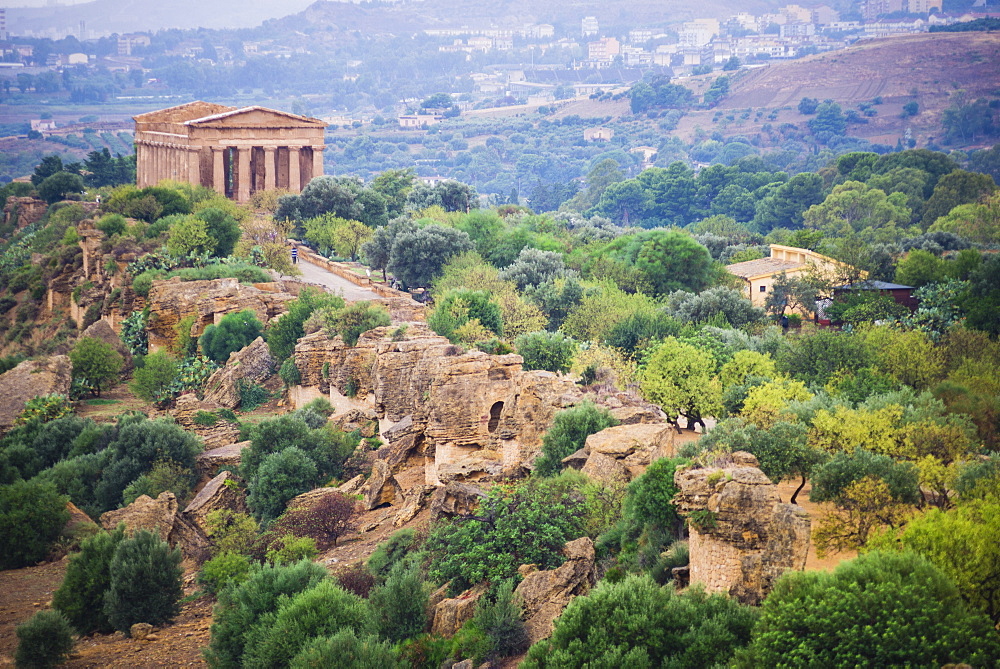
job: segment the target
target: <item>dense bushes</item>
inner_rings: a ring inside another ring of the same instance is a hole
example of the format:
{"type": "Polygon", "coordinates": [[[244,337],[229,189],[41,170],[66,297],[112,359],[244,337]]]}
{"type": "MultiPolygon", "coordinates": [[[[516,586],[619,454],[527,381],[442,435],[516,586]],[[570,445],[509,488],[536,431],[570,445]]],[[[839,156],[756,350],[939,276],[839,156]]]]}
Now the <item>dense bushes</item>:
{"type": "Polygon", "coordinates": [[[73,646],[72,631],[65,617],[56,611],[44,610],[38,612],[28,621],[17,627],[16,634],[19,643],[15,655],[15,666],[19,669],[48,669],[62,663],[69,654],[73,646]]]}
{"type": "Polygon", "coordinates": [[[577,342],[571,338],[557,332],[553,333],[542,331],[522,335],[515,340],[516,351],[524,358],[523,368],[527,370],[539,369],[554,372],[568,372],[571,365],[578,346],[577,342]]]}
{"type": "Polygon", "coordinates": [[[971,613],[951,582],[925,559],[910,553],[892,554],[874,552],[839,565],[834,572],[786,572],[763,605],[752,643],[740,657],[739,667],[784,666],[936,666],[955,662],[988,667],[1000,654],[1000,642],[988,618],[980,612],[971,613]]]}
{"type": "Polygon", "coordinates": [[[494,488],[479,504],[475,517],[462,518],[442,523],[433,529],[424,547],[432,557],[429,574],[440,583],[451,581],[451,592],[456,594],[483,580],[494,582],[517,577],[517,568],[523,564],[536,564],[540,570],[555,568],[564,562],[562,551],[565,542],[583,535],[583,503],[578,497],[558,488],[548,490],[528,483],[512,489],[503,487],[494,488]]]}
{"type": "MultiPolygon", "coordinates": [[[[722,595],[708,595],[696,589],[677,595],[671,585],[660,587],[646,576],[629,576],[619,583],[601,582],[588,596],[574,598],[557,621],[551,638],[533,645],[523,666],[528,669],[565,668],[588,666],[621,667],[707,667],[726,662],[736,649],[748,643],[757,612],[722,595]]],[[[779,660],[769,666],[778,666],[779,660]]]]}
{"type": "Polygon", "coordinates": [[[45,557],[70,517],[66,508],[67,498],[57,493],[55,486],[50,483],[22,480],[0,487],[0,536],[4,537],[0,544],[0,569],[17,568],[34,564],[45,557]]]}
{"type": "Polygon", "coordinates": [[[111,632],[114,628],[105,612],[105,594],[111,585],[111,566],[117,547],[125,537],[124,529],[120,527],[110,532],[101,532],[82,542],[80,552],[71,558],[63,582],[53,596],[53,606],[65,616],[79,634],[85,635],[95,632],[111,632]]]}
{"type": "Polygon", "coordinates": [[[219,594],[219,602],[213,617],[210,646],[203,652],[210,667],[235,669],[241,667],[249,635],[265,615],[273,615],[283,597],[290,598],[314,586],[326,576],[326,568],[310,562],[304,561],[299,563],[285,566],[259,565],[253,568],[248,579],[239,584],[225,589],[219,594]]]}
{"type": "Polygon", "coordinates": [[[199,345],[204,355],[217,363],[225,363],[231,353],[238,351],[248,345],[261,335],[263,327],[252,310],[244,310],[239,312],[226,314],[217,325],[209,325],[199,339],[199,345]]]}
{"type": "Polygon", "coordinates": [[[617,425],[618,421],[605,409],[599,408],[588,402],[579,406],[564,410],[556,414],[552,425],[543,438],[541,454],[535,462],[535,473],[544,476],[550,476],[558,473],[562,468],[562,459],[584,447],[587,437],[604,429],[617,425]]]}
{"type": "Polygon", "coordinates": [[[154,625],[171,621],[179,611],[179,601],[182,595],[181,583],[182,571],[180,567],[181,555],[179,548],[171,550],[168,544],[151,532],[140,530],[133,537],[122,540],[116,547],[109,567],[110,579],[105,598],[104,614],[115,629],[127,633],[133,624],[142,622],[154,625]]]}

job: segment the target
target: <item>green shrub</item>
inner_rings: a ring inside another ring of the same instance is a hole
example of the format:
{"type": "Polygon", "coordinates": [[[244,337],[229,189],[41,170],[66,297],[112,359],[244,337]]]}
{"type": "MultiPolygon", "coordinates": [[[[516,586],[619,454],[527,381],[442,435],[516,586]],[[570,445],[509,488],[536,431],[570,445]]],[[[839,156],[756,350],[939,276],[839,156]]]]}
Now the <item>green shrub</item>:
{"type": "Polygon", "coordinates": [[[521,619],[522,611],[514,596],[514,584],[512,580],[505,580],[497,587],[494,597],[487,595],[481,598],[477,605],[473,623],[477,628],[486,634],[489,640],[489,647],[483,655],[475,658],[477,664],[487,660],[492,664],[498,659],[519,655],[528,649],[530,642],[525,626],[521,619]]]}
{"type": "Polygon", "coordinates": [[[283,360],[293,355],[295,344],[305,334],[303,324],[316,309],[323,308],[342,309],[345,303],[342,298],[319,290],[309,288],[302,291],[297,299],[288,303],[288,311],[275,323],[268,327],[266,337],[271,353],[277,360],[283,360]]]}
{"type": "Polygon", "coordinates": [[[107,387],[108,383],[119,379],[124,363],[122,356],[108,343],[93,337],[84,337],[78,341],[69,354],[73,367],[73,377],[87,380],[95,389],[96,393],[99,397],[102,387],[107,387]]]}
{"type": "Polygon", "coordinates": [[[199,339],[199,345],[204,355],[214,361],[221,364],[226,362],[232,352],[239,351],[252,342],[261,335],[263,327],[253,310],[244,310],[239,312],[226,314],[220,321],[218,325],[209,325],[199,339]]]}
{"type": "Polygon", "coordinates": [[[146,330],[148,315],[146,311],[134,311],[122,321],[120,335],[122,341],[133,356],[146,355],[148,348],[148,336],[146,330]]]}
{"type": "Polygon", "coordinates": [[[270,400],[271,396],[270,392],[258,384],[246,381],[245,379],[239,379],[237,383],[237,388],[240,395],[241,404],[239,409],[243,412],[249,412],[264,404],[270,400]]]}
{"type": "Polygon", "coordinates": [[[62,663],[73,648],[72,630],[69,623],[63,615],[56,611],[44,610],[38,612],[29,620],[16,628],[18,644],[15,656],[15,666],[19,669],[47,669],[62,663]]]}
{"type": "Polygon", "coordinates": [[[305,561],[290,565],[253,565],[247,579],[241,583],[229,585],[220,592],[217,606],[214,613],[209,647],[203,652],[209,667],[235,669],[242,666],[242,659],[249,635],[263,616],[275,613],[283,597],[288,598],[313,587],[328,575],[324,566],[305,561]]]}
{"type": "Polygon", "coordinates": [[[462,290],[453,289],[448,291],[440,300],[427,318],[427,324],[438,334],[445,337],[457,344],[455,331],[476,318],[484,328],[499,337],[503,336],[503,323],[500,308],[487,292],[482,291],[462,290]]]}
{"type": "Polygon", "coordinates": [[[565,543],[583,535],[583,503],[579,496],[564,490],[543,490],[529,482],[513,489],[500,487],[492,489],[479,504],[474,517],[459,518],[441,523],[432,529],[425,546],[432,559],[429,574],[437,582],[451,582],[451,591],[456,594],[484,580],[495,582],[518,577],[518,567],[523,564],[536,564],[541,569],[554,569],[564,562],[562,550],[565,543]]]}
{"type": "Polygon", "coordinates": [[[291,564],[304,559],[313,559],[318,553],[315,540],[311,537],[297,537],[292,534],[285,534],[271,542],[266,554],[267,561],[274,564],[291,564]]]}
{"type": "Polygon", "coordinates": [[[154,625],[171,621],[179,611],[179,601],[182,595],[181,580],[183,572],[180,567],[181,555],[179,548],[171,550],[168,544],[151,532],[139,529],[131,538],[123,539],[115,549],[110,568],[111,580],[105,599],[105,614],[114,628],[127,634],[133,624],[142,622],[154,625]]]}
{"type": "Polygon", "coordinates": [[[387,311],[381,306],[362,301],[358,302],[339,311],[336,316],[335,325],[337,332],[341,335],[348,346],[355,346],[360,336],[364,333],[375,328],[391,325],[391,319],[387,311]]]}
{"type": "Polygon", "coordinates": [[[203,585],[211,594],[216,594],[231,583],[238,585],[249,577],[251,566],[249,558],[242,554],[229,552],[221,552],[203,564],[197,578],[199,583],[203,585]]]}
{"type": "Polygon", "coordinates": [[[300,448],[294,446],[265,456],[256,473],[249,481],[247,504],[255,516],[264,520],[272,520],[281,515],[290,499],[313,488],[317,482],[317,468],[313,460],[300,448]]]}
{"type": "Polygon", "coordinates": [[[735,650],[749,642],[758,610],[740,604],[722,595],[707,595],[697,588],[677,595],[671,585],[659,586],[648,577],[631,575],[619,583],[601,582],[590,594],[573,599],[557,621],[551,637],[532,646],[522,667],[526,669],[594,667],[701,667],[724,666],[735,650]]]}
{"type": "Polygon", "coordinates": [[[123,492],[123,505],[128,505],[141,495],[146,495],[155,500],[164,490],[173,492],[179,504],[184,505],[191,495],[193,475],[192,470],[183,468],[171,461],[157,461],[149,471],[142,475],[127,486],[123,492]]]}
{"type": "Polygon", "coordinates": [[[202,410],[198,410],[193,419],[193,424],[205,427],[211,427],[217,424],[219,420],[219,417],[216,413],[202,410]]]}
{"type": "Polygon", "coordinates": [[[267,455],[295,446],[307,454],[316,466],[316,478],[312,481],[314,487],[341,475],[344,462],[357,447],[360,437],[355,433],[347,433],[327,427],[316,429],[310,428],[304,417],[297,413],[264,420],[251,428],[248,435],[251,442],[250,448],[244,450],[241,465],[241,473],[246,480],[252,481],[262,461],[267,455]]]}
{"type": "Polygon", "coordinates": [[[515,340],[515,346],[518,352],[524,359],[524,370],[543,370],[553,372],[568,372],[571,365],[578,346],[576,341],[559,332],[551,332],[541,331],[522,335],[515,340]]]}
{"type": "Polygon", "coordinates": [[[395,643],[415,636],[423,631],[427,623],[428,593],[420,577],[420,566],[418,561],[411,559],[398,562],[390,571],[383,584],[371,591],[368,600],[371,612],[374,629],[381,636],[395,643]]]}
{"type": "Polygon", "coordinates": [[[562,459],[583,448],[588,436],[618,424],[617,420],[605,409],[597,407],[588,402],[578,406],[563,410],[556,415],[552,426],[543,438],[542,453],[535,462],[535,472],[542,476],[551,476],[558,473],[562,468],[562,459]]]}
{"type": "Polygon", "coordinates": [[[104,233],[108,238],[122,234],[125,230],[127,225],[127,221],[125,217],[119,214],[112,213],[104,215],[96,224],[96,228],[104,233]]]}
{"type": "Polygon", "coordinates": [[[295,363],[294,358],[287,358],[282,364],[279,370],[279,376],[285,384],[288,387],[299,385],[301,381],[301,373],[295,363]]]}
{"type": "Polygon", "coordinates": [[[245,666],[285,667],[299,652],[306,643],[315,638],[334,634],[349,627],[359,631],[367,631],[369,612],[364,600],[343,590],[331,580],[324,580],[311,589],[303,591],[281,604],[277,612],[264,615],[249,633],[243,660],[245,666]]]}
{"type": "Polygon", "coordinates": [[[788,572],[781,577],[763,605],[751,645],[738,656],[738,667],[778,666],[936,666],[965,663],[975,666],[991,666],[1000,655],[1000,639],[985,613],[969,611],[952,582],[927,560],[912,553],[883,553],[875,551],[839,565],[834,572],[788,572]]]}
{"type": "Polygon", "coordinates": [[[369,558],[367,564],[368,569],[378,580],[384,580],[395,565],[399,562],[417,546],[417,535],[415,530],[408,528],[397,531],[391,535],[389,539],[379,545],[369,558]]]}
{"type": "Polygon", "coordinates": [[[54,393],[31,398],[25,403],[25,407],[15,420],[15,425],[22,425],[33,422],[44,423],[55,420],[72,413],[72,407],[67,396],[59,393],[54,393]]]}
{"type": "Polygon", "coordinates": [[[397,658],[390,645],[376,636],[358,636],[351,627],[339,631],[331,636],[319,637],[305,644],[289,665],[291,669],[327,669],[334,666],[340,669],[403,669],[408,666],[397,658]]]}
{"type": "Polygon", "coordinates": [[[247,514],[235,512],[229,509],[216,509],[205,516],[206,533],[212,541],[217,553],[230,552],[249,556],[259,531],[257,520],[247,514]]]}
{"type": "Polygon", "coordinates": [[[63,495],[58,494],[54,485],[48,482],[20,480],[5,486],[0,486],[0,538],[0,569],[18,568],[34,564],[46,556],[71,516],[66,508],[68,499],[63,495]]]}
{"type": "Polygon", "coordinates": [[[105,594],[110,589],[111,575],[111,564],[117,547],[125,538],[125,529],[121,526],[110,532],[101,532],[83,542],[80,553],[71,557],[63,582],[53,596],[53,607],[62,613],[82,636],[95,632],[109,632],[114,629],[104,611],[105,594]]]}

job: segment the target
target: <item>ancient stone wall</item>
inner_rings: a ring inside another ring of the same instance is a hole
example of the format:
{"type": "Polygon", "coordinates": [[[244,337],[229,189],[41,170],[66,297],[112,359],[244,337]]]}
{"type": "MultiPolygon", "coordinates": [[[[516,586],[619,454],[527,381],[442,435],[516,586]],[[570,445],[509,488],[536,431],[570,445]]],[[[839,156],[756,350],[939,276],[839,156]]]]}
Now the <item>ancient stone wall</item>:
{"type": "Polygon", "coordinates": [[[796,505],[780,503],[776,487],[757,467],[757,459],[749,453],[737,452],[712,467],[680,468],[675,474],[675,482],[680,490],[674,500],[682,514],[690,519],[690,583],[703,583],[709,592],[724,592],[746,604],[759,604],[770,590],[775,579],[789,569],[804,570],[810,539],[810,522],[808,514],[796,505]]]}

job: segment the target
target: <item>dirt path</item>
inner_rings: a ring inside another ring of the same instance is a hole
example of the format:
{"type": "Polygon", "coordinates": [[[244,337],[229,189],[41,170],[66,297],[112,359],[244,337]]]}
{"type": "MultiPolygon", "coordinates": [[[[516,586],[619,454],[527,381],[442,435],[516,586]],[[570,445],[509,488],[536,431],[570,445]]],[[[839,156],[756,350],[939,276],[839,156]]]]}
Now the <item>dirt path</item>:
{"type": "MultiPolygon", "coordinates": [[[[376,293],[361,287],[341,277],[311,263],[301,257],[297,266],[302,272],[301,279],[306,282],[320,285],[341,296],[346,300],[353,302],[377,299],[381,297],[376,293]]],[[[294,277],[281,277],[289,280],[294,277]]]]}

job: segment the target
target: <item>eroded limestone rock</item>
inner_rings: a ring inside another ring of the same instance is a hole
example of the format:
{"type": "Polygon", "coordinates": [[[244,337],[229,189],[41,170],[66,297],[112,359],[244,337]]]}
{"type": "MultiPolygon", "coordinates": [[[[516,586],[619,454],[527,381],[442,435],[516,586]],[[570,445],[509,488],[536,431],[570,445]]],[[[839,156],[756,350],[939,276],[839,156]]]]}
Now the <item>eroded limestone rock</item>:
{"type": "Polygon", "coordinates": [[[124,523],[129,535],[141,529],[153,532],[173,547],[180,546],[182,552],[185,557],[200,563],[210,558],[210,542],[199,526],[178,512],[178,505],[175,495],[169,491],[165,491],[155,500],[146,495],[141,495],[131,504],[123,508],[103,513],[100,518],[101,525],[106,529],[113,529],[120,523],[124,523]]]}
{"type": "Polygon", "coordinates": [[[526,631],[532,644],[551,635],[555,621],[573,598],[578,595],[584,595],[596,584],[597,578],[594,546],[590,537],[582,537],[566,544],[562,551],[567,560],[559,567],[552,570],[532,571],[529,565],[522,573],[524,578],[514,592],[520,597],[524,605],[526,631]]]}
{"type": "Polygon", "coordinates": [[[245,495],[235,484],[235,479],[229,471],[223,471],[207,483],[191,501],[184,510],[184,515],[204,529],[206,516],[215,510],[224,509],[239,513],[247,513],[245,495]]]}
{"type": "Polygon", "coordinates": [[[364,495],[362,504],[365,510],[369,511],[384,505],[395,505],[401,503],[403,496],[402,490],[385,461],[376,459],[369,478],[361,490],[364,495]]]}
{"type": "Polygon", "coordinates": [[[488,591],[489,583],[483,582],[453,598],[442,600],[435,608],[432,629],[432,634],[450,637],[454,635],[465,623],[473,617],[478,600],[488,591]]]}
{"type": "Polygon", "coordinates": [[[690,583],[702,582],[709,592],[724,592],[744,603],[757,604],[763,600],[778,577],[786,570],[804,570],[810,539],[810,520],[808,514],[796,505],[780,503],[776,487],[757,467],[757,460],[752,454],[737,451],[712,467],[678,468],[674,480],[680,491],[673,500],[681,513],[688,516],[695,512],[710,512],[711,523],[690,524],[690,583]]]}
{"type": "Polygon", "coordinates": [[[430,504],[431,521],[444,517],[448,518],[472,514],[482,499],[488,495],[480,486],[456,482],[451,482],[444,486],[435,489],[430,504]]]}
{"type": "Polygon", "coordinates": [[[258,383],[266,379],[273,373],[275,361],[262,337],[259,337],[239,351],[231,354],[226,364],[212,374],[206,382],[204,396],[206,402],[233,409],[239,406],[241,401],[238,383],[258,383]]]}
{"type": "Polygon", "coordinates": [[[170,412],[177,423],[186,430],[193,432],[203,439],[206,449],[210,450],[235,443],[238,439],[240,432],[239,426],[220,417],[211,425],[204,425],[194,420],[199,412],[215,413],[221,408],[217,403],[206,400],[199,400],[195,393],[185,393],[177,398],[174,408],[170,412]]]}
{"type": "Polygon", "coordinates": [[[32,360],[26,360],[0,376],[0,432],[9,429],[24,409],[27,401],[39,396],[56,393],[68,395],[71,382],[72,364],[68,356],[58,355],[32,360]]]}

